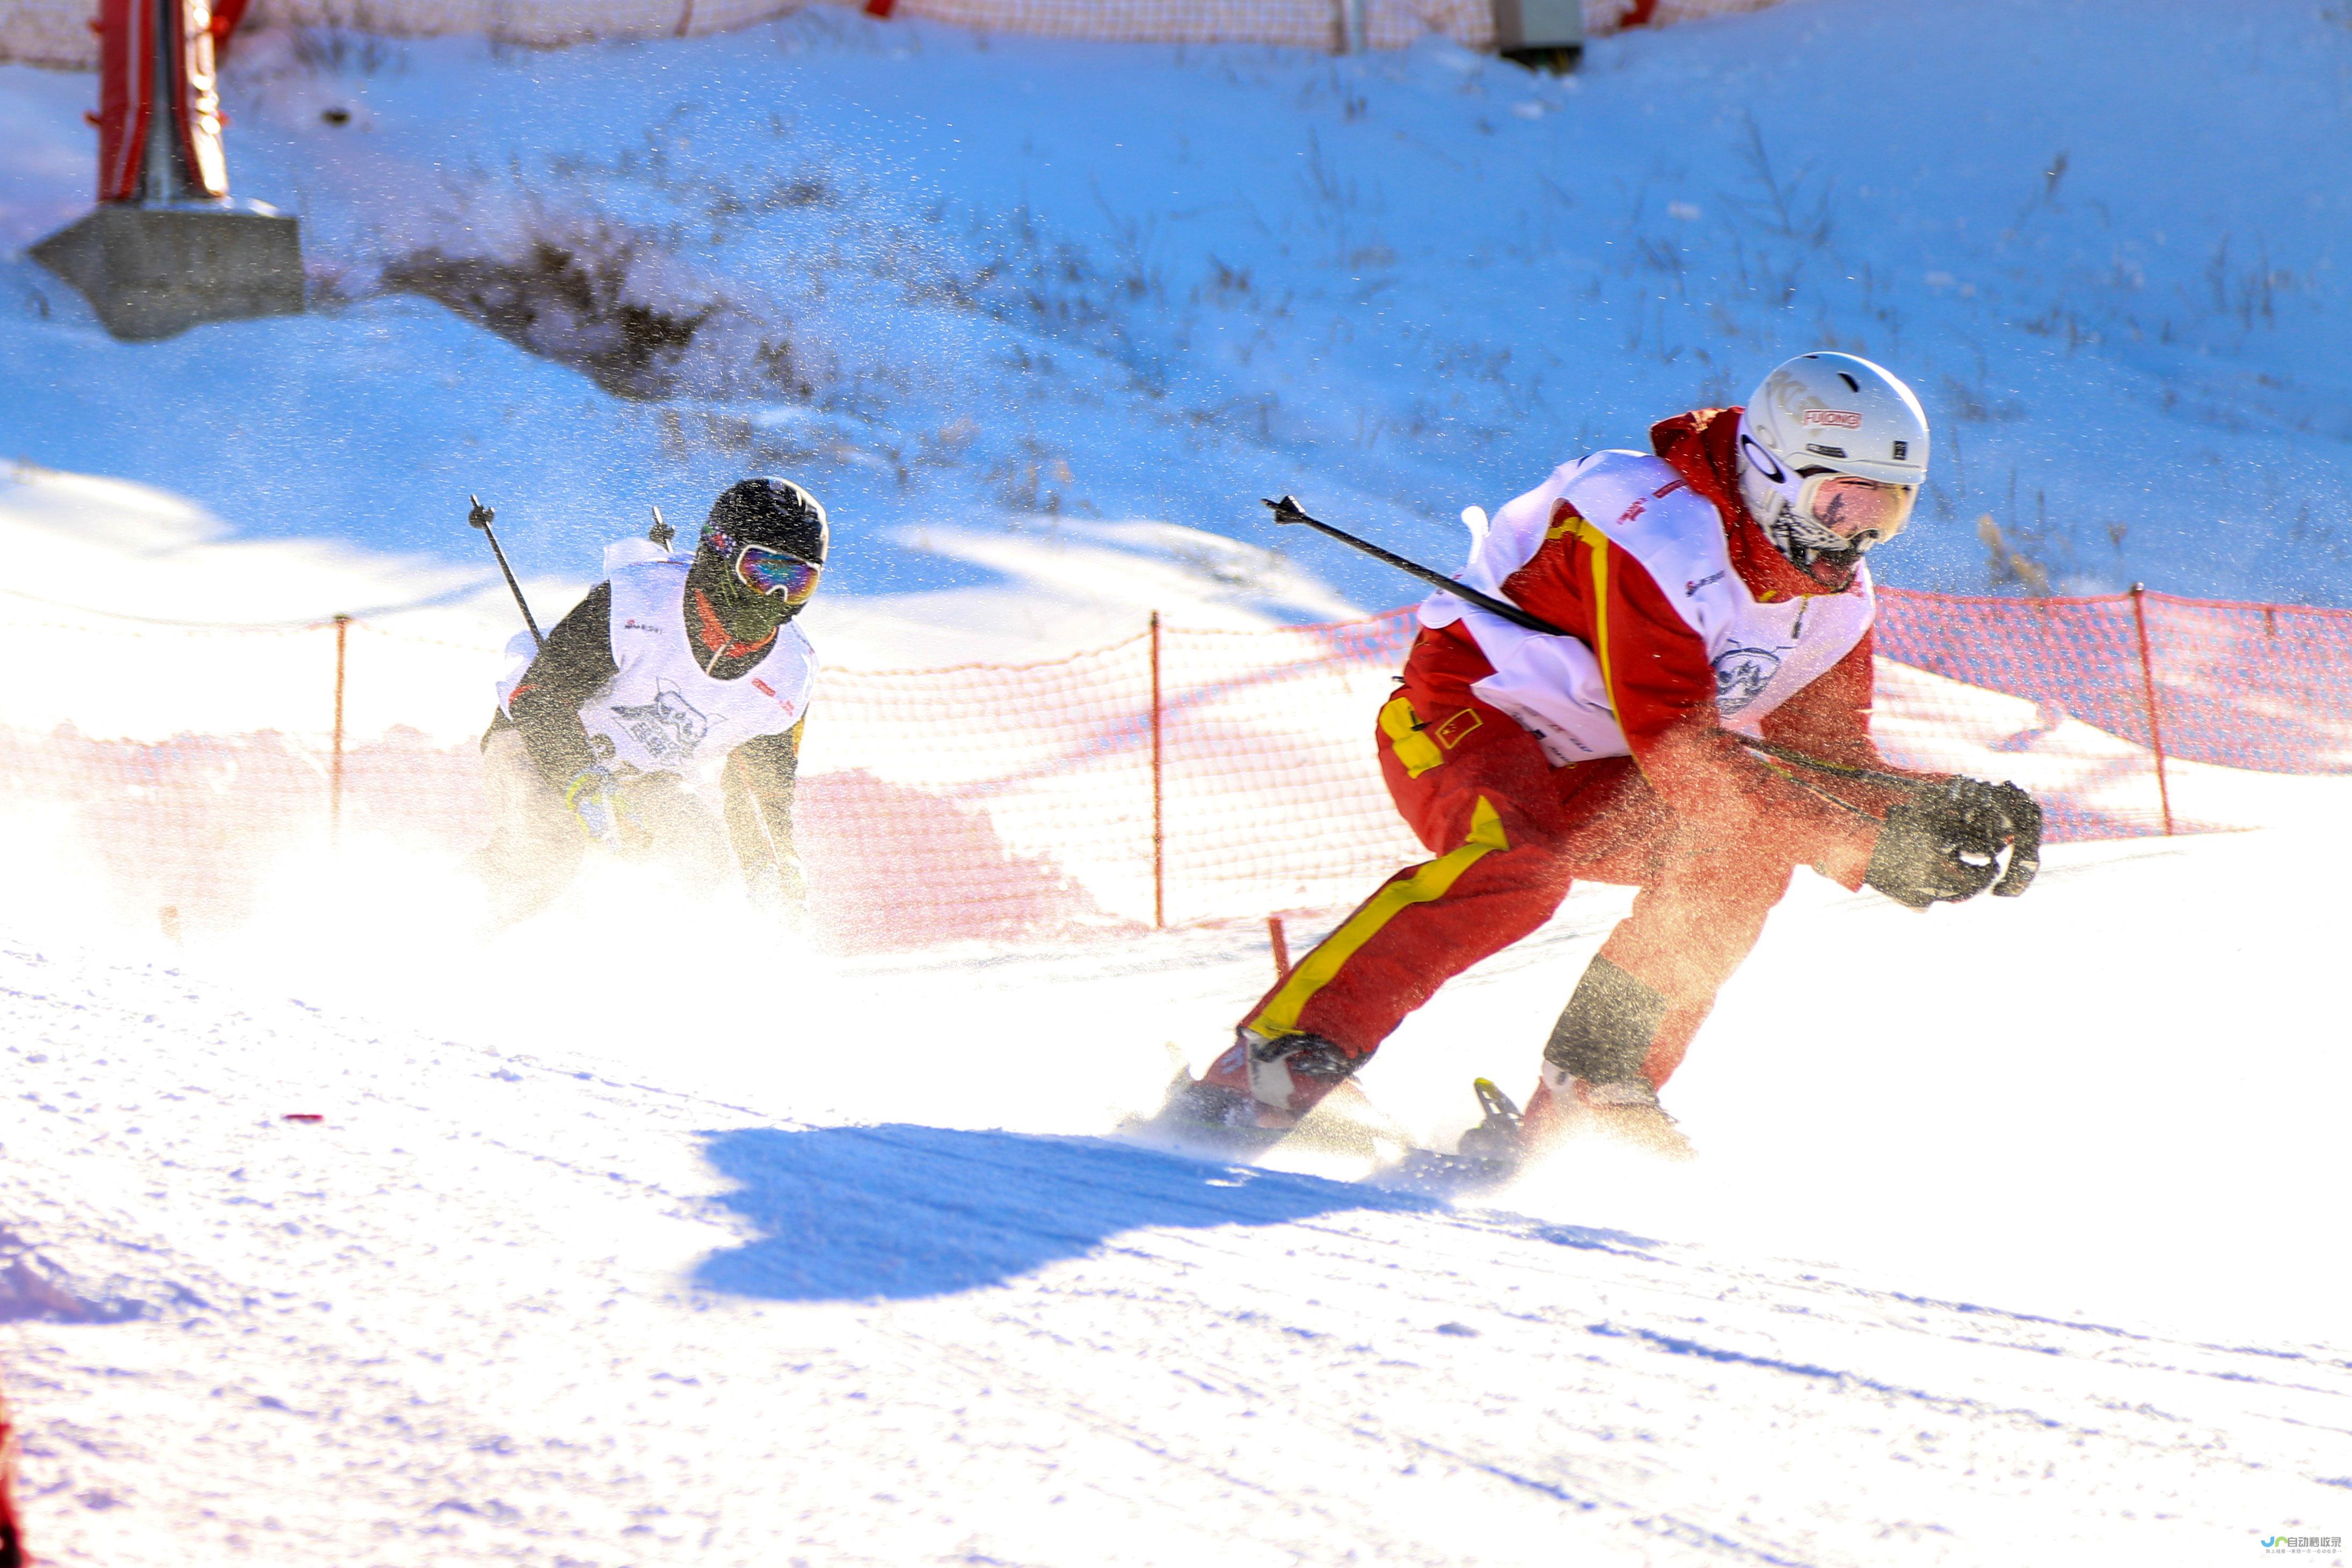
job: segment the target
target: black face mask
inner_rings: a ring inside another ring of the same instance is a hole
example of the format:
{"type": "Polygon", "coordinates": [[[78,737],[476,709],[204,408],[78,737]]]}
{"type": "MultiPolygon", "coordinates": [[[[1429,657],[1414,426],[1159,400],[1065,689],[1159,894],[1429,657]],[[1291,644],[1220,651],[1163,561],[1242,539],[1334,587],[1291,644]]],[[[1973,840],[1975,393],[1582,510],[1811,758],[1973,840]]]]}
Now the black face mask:
{"type": "Polygon", "coordinates": [[[1866,553],[1860,550],[1813,553],[1809,562],[1801,564],[1801,570],[1825,586],[1842,589],[1851,583],[1866,553]]]}
{"type": "Polygon", "coordinates": [[[706,553],[698,553],[690,567],[687,581],[689,596],[699,591],[734,640],[740,643],[761,643],[797,614],[801,606],[785,603],[782,596],[757,593],[740,580],[726,563],[706,553]]]}

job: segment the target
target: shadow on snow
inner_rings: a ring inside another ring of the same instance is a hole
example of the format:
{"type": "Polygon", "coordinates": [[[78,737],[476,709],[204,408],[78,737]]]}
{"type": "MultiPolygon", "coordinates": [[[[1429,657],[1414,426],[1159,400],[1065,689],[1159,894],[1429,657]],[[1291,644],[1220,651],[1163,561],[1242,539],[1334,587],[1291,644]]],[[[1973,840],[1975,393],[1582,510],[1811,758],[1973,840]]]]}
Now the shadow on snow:
{"type": "Polygon", "coordinates": [[[707,1134],[706,1157],[738,1187],[718,1201],[760,1228],[761,1239],[709,1256],[696,1270],[693,1282],[708,1290],[767,1300],[814,1301],[924,1298],[999,1284],[1060,1260],[1085,1256],[1120,1233],[1141,1228],[1279,1224],[1345,1210],[1429,1212],[1444,1207],[1423,1197],[1244,1166],[1220,1166],[1101,1139],[889,1124],[790,1131],[754,1128],[707,1134]]]}

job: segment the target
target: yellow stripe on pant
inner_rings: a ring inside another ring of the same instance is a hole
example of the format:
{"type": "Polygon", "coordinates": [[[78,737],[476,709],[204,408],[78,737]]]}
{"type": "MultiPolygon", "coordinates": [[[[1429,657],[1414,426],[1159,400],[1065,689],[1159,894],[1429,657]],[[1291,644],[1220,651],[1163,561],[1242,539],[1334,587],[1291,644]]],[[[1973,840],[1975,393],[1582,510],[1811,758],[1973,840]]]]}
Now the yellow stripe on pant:
{"type": "Polygon", "coordinates": [[[1335,932],[1296,966],[1273,1000],[1245,1026],[1268,1039],[1294,1032],[1306,1004],[1338,975],[1349,960],[1407,906],[1440,899],[1471,866],[1489,852],[1511,847],[1497,813],[1482,794],[1474,808],[1470,833],[1461,846],[1386,884],[1335,932]]]}

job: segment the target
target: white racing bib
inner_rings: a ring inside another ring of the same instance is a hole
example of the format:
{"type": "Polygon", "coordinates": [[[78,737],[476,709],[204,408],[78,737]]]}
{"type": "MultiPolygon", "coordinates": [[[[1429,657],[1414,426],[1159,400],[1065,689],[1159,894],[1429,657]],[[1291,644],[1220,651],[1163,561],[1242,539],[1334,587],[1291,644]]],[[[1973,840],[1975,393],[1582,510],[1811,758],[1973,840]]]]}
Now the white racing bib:
{"type": "Polygon", "coordinates": [[[705,674],[694,658],[685,625],[688,562],[664,559],[617,567],[611,571],[610,645],[618,671],[579,712],[597,760],[609,768],[674,773],[699,790],[714,788],[728,756],[746,739],[789,731],[804,715],[818,667],[814,650],[794,622],[784,624],[764,660],[739,678],[720,681],[705,674]]]}
{"type": "MultiPolygon", "coordinates": [[[[1641,563],[1705,646],[1715,674],[1717,712],[1726,727],[1756,735],[1759,720],[1830,670],[1859,643],[1874,617],[1874,596],[1865,562],[1846,591],[1766,603],[1755,599],[1732,566],[1722,522],[1716,508],[1661,458],[1629,451],[1603,451],[1558,469],[1543,485],[1507,504],[1475,538],[1470,560],[1457,580],[1499,598],[1501,584],[1544,544],[1557,502],[1564,499],[1595,529],[1641,563]]],[[[1463,622],[1496,670],[1471,689],[1535,735],[1553,765],[1630,754],[1593,651],[1579,638],[1531,632],[1443,591],[1424,601],[1419,617],[1426,627],[1463,622]]]]}

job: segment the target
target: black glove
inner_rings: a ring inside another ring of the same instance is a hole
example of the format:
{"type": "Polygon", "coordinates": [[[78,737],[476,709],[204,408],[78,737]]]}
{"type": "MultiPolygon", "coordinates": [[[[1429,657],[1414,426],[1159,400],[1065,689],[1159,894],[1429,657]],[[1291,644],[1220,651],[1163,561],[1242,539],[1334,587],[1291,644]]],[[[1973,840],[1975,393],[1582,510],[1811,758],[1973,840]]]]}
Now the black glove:
{"type": "Polygon", "coordinates": [[[1961,902],[1991,887],[1996,896],[2017,896],[2030,885],[2038,870],[2042,826],[2041,810],[2025,791],[2010,783],[1994,784],[1957,776],[1918,789],[1889,811],[1864,878],[1865,883],[1909,907],[1921,910],[1938,901],[1961,902]],[[2000,858],[2004,848],[2011,853],[2005,872],[2000,858]]]}

